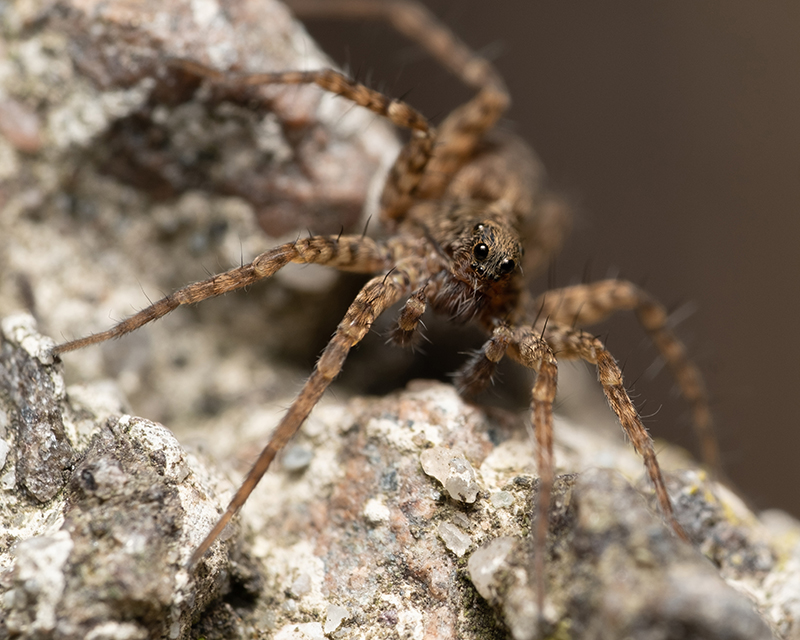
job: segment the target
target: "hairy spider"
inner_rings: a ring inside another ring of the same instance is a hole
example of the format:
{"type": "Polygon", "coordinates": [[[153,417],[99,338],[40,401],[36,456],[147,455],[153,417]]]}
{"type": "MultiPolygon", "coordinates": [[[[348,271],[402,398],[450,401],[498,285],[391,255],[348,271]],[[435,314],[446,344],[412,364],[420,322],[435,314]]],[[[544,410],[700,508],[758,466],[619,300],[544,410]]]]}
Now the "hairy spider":
{"type": "Polygon", "coordinates": [[[635,284],[615,279],[561,288],[533,297],[524,284],[558,251],[569,224],[564,208],[543,194],[537,161],[521,140],[494,127],[510,103],[505,84],[488,61],[472,52],[418,3],[408,0],[314,0],[292,4],[301,13],[332,14],[386,19],[477,92],[472,98],[449,114],[437,129],[407,103],[389,98],[332,70],[234,75],[186,61],[173,62],[185,72],[214,83],[243,87],[272,83],[316,85],[384,117],[412,134],[389,173],[382,193],[380,214],[384,235],[376,239],[362,235],[314,236],[284,244],[262,254],[250,263],[180,289],[106,331],[56,346],[53,353],[60,354],[129,333],[179,307],[244,287],[272,275],[291,262],[324,265],[341,270],[374,275],[358,293],[298,395],[216,525],[192,555],[191,565],[203,556],[248,497],[274,459],[296,432],[340,371],[350,350],[364,338],[379,315],[397,303],[403,302],[392,338],[401,347],[413,344],[422,317],[428,308],[458,323],[472,322],[485,330],[489,340],[463,365],[456,378],[460,392],[472,395],[488,385],[500,360],[507,355],[537,373],[532,392],[532,421],[540,480],[535,532],[537,595],[540,612],[544,594],[544,551],[553,478],[553,409],[559,359],[581,359],[596,366],[599,382],[624,431],[643,461],[665,518],[679,538],[687,539],[675,515],[651,440],[623,384],[620,368],[600,339],[582,329],[620,310],[633,310],[671,370],[691,407],[707,464],[719,467],[705,389],[699,371],[687,358],[684,347],[668,327],[666,309],[635,284]]]}

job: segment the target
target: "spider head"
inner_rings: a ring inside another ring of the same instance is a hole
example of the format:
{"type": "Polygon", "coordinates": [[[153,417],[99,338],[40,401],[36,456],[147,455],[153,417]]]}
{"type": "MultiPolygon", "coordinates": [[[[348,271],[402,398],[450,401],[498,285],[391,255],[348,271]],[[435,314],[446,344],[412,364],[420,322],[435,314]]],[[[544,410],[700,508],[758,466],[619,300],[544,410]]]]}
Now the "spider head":
{"type": "Polygon", "coordinates": [[[522,254],[522,248],[516,235],[493,222],[486,221],[475,224],[472,229],[470,238],[464,245],[465,252],[464,259],[469,261],[468,267],[475,278],[486,283],[498,282],[509,279],[517,270],[522,254]]]}

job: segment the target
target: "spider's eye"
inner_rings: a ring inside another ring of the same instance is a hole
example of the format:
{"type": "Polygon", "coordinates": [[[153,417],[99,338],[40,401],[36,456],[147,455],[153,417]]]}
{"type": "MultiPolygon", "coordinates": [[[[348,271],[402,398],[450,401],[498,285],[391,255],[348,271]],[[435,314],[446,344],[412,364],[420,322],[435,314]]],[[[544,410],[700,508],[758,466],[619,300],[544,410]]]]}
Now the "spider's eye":
{"type": "Polygon", "coordinates": [[[475,259],[481,261],[486,260],[489,254],[489,249],[487,245],[482,242],[474,247],[473,252],[475,259]]]}
{"type": "Polygon", "coordinates": [[[514,271],[516,264],[514,260],[509,258],[505,258],[500,264],[498,269],[501,274],[505,275],[510,273],[514,271]]]}

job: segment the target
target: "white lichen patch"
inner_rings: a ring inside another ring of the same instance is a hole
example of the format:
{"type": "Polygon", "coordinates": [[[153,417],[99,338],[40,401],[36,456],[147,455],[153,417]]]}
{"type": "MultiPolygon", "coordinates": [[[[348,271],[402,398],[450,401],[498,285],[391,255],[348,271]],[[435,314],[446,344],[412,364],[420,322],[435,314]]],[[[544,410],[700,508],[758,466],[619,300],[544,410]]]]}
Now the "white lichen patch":
{"type": "Polygon", "coordinates": [[[264,564],[268,571],[268,588],[275,593],[290,593],[298,611],[322,619],[330,603],[322,592],[325,573],[325,567],[322,559],[314,555],[313,545],[307,541],[301,541],[289,547],[272,546],[269,550],[261,549],[267,553],[264,564]]]}
{"type": "Polygon", "coordinates": [[[48,120],[48,132],[56,147],[63,148],[73,145],[85,146],[96,136],[108,128],[111,123],[139,108],[147,98],[154,85],[154,80],[146,78],[130,89],[106,92],[97,94],[89,90],[85,92],[79,91],[72,94],[57,108],[50,112],[48,120]]]}
{"type": "Polygon", "coordinates": [[[51,535],[30,538],[20,542],[16,550],[16,563],[14,571],[14,580],[17,585],[9,599],[13,603],[7,621],[8,629],[13,633],[20,633],[35,637],[39,634],[48,633],[55,629],[57,611],[65,586],[65,578],[62,568],[73,548],[73,543],[68,531],[59,531],[51,535]],[[26,609],[29,601],[35,602],[35,616],[32,621],[16,614],[15,608],[26,609]]]}
{"type": "MultiPolygon", "coordinates": [[[[27,353],[45,363],[53,362],[49,351],[56,343],[50,338],[38,333],[36,320],[30,314],[17,314],[2,319],[2,333],[8,340],[21,346],[27,353]]],[[[63,380],[59,376],[53,376],[60,378],[56,391],[64,392],[63,380]]]]}

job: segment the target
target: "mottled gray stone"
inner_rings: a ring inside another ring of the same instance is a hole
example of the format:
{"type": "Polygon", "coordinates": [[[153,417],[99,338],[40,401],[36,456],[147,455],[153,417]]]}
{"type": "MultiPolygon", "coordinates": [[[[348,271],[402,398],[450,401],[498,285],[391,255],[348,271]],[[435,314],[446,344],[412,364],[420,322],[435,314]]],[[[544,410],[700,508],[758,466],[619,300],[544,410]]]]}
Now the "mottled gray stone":
{"type": "MultiPolygon", "coordinates": [[[[40,638],[102,637],[119,638],[168,637],[174,629],[186,636],[198,609],[219,596],[227,583],[211,573],[189,575],[184,565],[198,540],[197,523],[216,518],[216,504],[208,499],[213,492],[208,473],[200,461],[187,455],[167,429],[143,419],[124,415],[111,418],[93,416],[91,405],[72,403],[59,365],[44,355],[54,342],[37,334],[30,316],[5,317],[0,336],[0,389],[15,388],[15,393],[0,393],[0,407],[7,416],[19,415],[34,397],[49,412],[49,424],[60,424],[71,456],[71,465],[55,474],[62,482],[48,501],[31,495],[28,483],[6,484],[0,496],[0,512],[4,526],[0,551],[0,587],[4,612],[4,628],[9,634],[40,638]],[[85,430],[93,431],[87,440],[85,430]]],[[[29,443],[12,430],[8,455],[17,470],[24,467],[19,463],[30,454],[29,443]]],[[[221,568],[225,544],[208,559],[208,567],[221,568]]]]}
{"type": "Polygon", "coordinates": [[[32,496],[41,502],[46,502],[53,498],[63,487],[73,459],[73,450],[66,436],[58,404],[63,398],[63,381],[53,377],[51,370],[40,366],[39,357],[52,343],[43,347],[30,340],[34,331],[32,318],[25,322],[6,322],[2,330],[7,334],[11,333],[23,350],[12,353],[12,347],[5,343],[0,352],[0,367],[7,372],[0,380],[0,392],[6,400],[15,445],[19,452],[16,461],[16,479],[32,496]]]}

